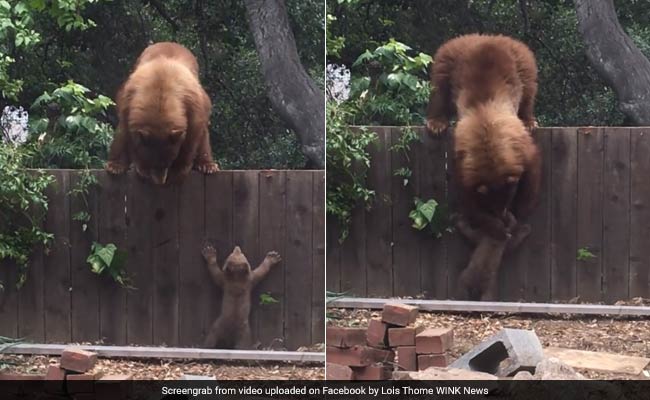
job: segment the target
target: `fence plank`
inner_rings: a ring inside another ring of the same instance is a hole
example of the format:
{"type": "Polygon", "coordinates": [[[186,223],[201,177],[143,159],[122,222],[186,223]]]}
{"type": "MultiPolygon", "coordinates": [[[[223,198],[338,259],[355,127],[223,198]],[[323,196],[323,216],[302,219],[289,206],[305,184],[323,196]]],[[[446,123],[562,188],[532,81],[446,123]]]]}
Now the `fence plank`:
{"type": "Polygon", "coordinates": [[[324,171],[313,171],[313,185],[312,216],[313,214],[312,229],[313,235],[311,249],[312,247],[312,267],[313,275],[312,279],[311,332],[311,339],[310,343],[324,343],[325,319],[325,251],[325,209],[324,205],[325,197],[325,175],[324,171]]]}
{"type": "Polygon", "coordinates": [[[151,242],[151,258],[154,282],[153,297],[153,343],[159,345],[176,346],[178,342],[179,274],[179,244],[178,240],[179,224],[178,214],[179,186],[175,185],[160,186],[151,184],[150,191],[152,196],[148,212],[152,215],[150,228],[151,242]]]}
{"type": "Polygon", "coordinates": [[[311,298],[312,292],[313,263],[310,248],[313,238],[311,230],[312,226],[312,171],[288,171],[286,175],[287,195],[286,224],[287,240],[284,260],[285,275],[287,284],[286,289],[285,343],[288,349],[294,349],[310,341],[311,333],[311,302],[306,300],[311,298]]]}
{"type": "Polygon", "coordinates": [[[18,277],[18,267],[12,260],[0,260],[0,336],[4,336],[14,338],[18,338],[18,315],[19,291],[16,286],[18,277]]]}
{"type": "Polygon", "coordinates": [[[623,134],[618,130],[606,129],[604,133],[605,147],[604,169],[609,172],[604,176],[603,227],[604,296],[607,303],[628,298],[630,241],[629,237],[630,215],[630,164],[630,138],[628,129],[623,134]]]}
{"type": "MultiPolygon", "coordinates": [[[[100,339],[99,304],[99,279],[91,270],[86,260],[89,254],[93,242],[98,240],[99,223],[98,200],[98,187],[95,183],[87,187],[87,194],[78,193],[77,190],[83,190],[84,182],[84,173],[70,173],[70,187],[73,193],[69,196],[71,217],[70,222],[70,233],[71,293],[71,318],[72,340],[76,342],[85,340],[95,342],[100,339]],[[87,213],[90,219],[86,221],[74,219],[78,213],[87,213]]],[[[87,172],[87,179],[97,179],[98,171],[93,172],[87,172]]]]}
{"type": "Polygon", "coordinates": [[[650,185],[647,180],[650,174],[650,128],[631,128],[631,134],[630,199],[631,203],[630,214],[630,252],[629,297],[635,297],[639,296],[645,298],[650,297],[650,246],[646,243],[650,235],[650,185]]]}
{"type": "Polygon", "coordinates": [[[367,257],[366,246],[367,245],[365,223],[365,213],[360,205],[353,211],[349,231],[349,235],[341,245],[340,266],[341,291],[345,292],[353,290],[358,293],[367,293],[367,274],[366,261],[367,257]]]}
{"type": "MultiPolygon", "coordinates": [[[[424,201],[435,199],[438,203],[437,213],[448,214],[446,167],[445,141],[442,136],[429,134],[423,127],[417,130],[422,140],[422,144],[417,144],[414,150],[418,152],[419,170],[413,172],[419,176],[419,195],[424,201]]],[[[444,299],[448,297],[447,284],[447,268],[446,264],[447,258],[446,249],[447,235],[436,239],[427,231],[419,233],[420,270],[421,274],[420,278],[423,295],[427,298],[444,299]]]]}
{"type": "MultiPolygon", "coordinates": [[[[285,252],[285,233],[286,172],[278,172],[264,171],[259,174],[259,261],[261,261],[269,251],[278,251],[282,257],[285,252]]],[[[276,339],[282,339],[284,335],[284,323],[283,318],[286,301],[284,294],[285,289],[284,268],[281,264],[273,269],[255,290],[253,302],[260,306],[257,316],[257,324],[258,340],[266,347],[276,339]],[[260,305],[259,297],[260,293],[267,293],[279,302],[260,305]]]]}
{"type": "MultiPolygon", "coordinates": [[[[38,245],[31,255],[26,272],[26,280],[24,285],[18,292],[18,334],[17,336],[33,342],[45,342],[44,309],[44,266],[43,245],[38,245]]],[[[0,265],[1,268],[5,267],[0,265]]]]}
{"type": "Polygon", "coordinates": [[[45,226],[45,230],[54,234],[54,239],[50,250],[44,261],[45,281],[44,293],[45,305],[45,339],[49,342],[71,342],[70,307],[70,246],[69,223],[70,217],[69,198],[67,194],[69,190],[69,171],[61,170],[53,170],[52,174],[57,181],[45,191],[49,201],[48,211],[45,226]]]}
{"type": "MultiPolygon", "coordinates": [[[[371,210],[365,213],[366,245],[366,257],[367,273],[366,280],[368,296],[393,296],[392,243],[392,191],[391,186],[392,168],[390,146],[392,137],[390,128],[381,127],[371,129],[377,134],[377,142],[368,148],[371,159],[371,166],[368,172],[367,179],[368,187],[376,192],[371,210]]],[[[328,256],[327,263],[327,275],[329,276],[330,261],[328,256]]]]}
{"type": "Polygon", "coordinates": [[[602,300],[601,282],[602,270],[603,204],[603,159],[604,151],[603,128],[586,128],[578,130],[578,202],[579,206],[577,210],[577,249],[585,249],[594,254],[595,257],[582,257],[578,260],[577,277],[577,293],[581,301],[588,301],[592,302],[602,300]]]}
{"type": "MultiPolygon", "coordinates": [[[[392,170],[393,176],[391,181],[393,198],[392,218],[393,224],[393,263],[394,295],[399,296],[421,294],[420,277],[420,261],[418,233],[412,227],[412,222],[408,215],[414,206],[414,197],[418,194],[419,180],[417,172],[411,176],[405,188],[403,177],[393,175],[401,168],[407,168],[411,171],[418,171],[418,158],[416,152],[411,151],[408,157],[400,150],[392,150],[392,170]]],[[[398,127],[393,127],[392,132],[392,146],[397,145],[404,134],[398,127]]],[[[418,146],[419,142],[411,145],[418,146]]]]}
{"type": "MultiPolygon", "coordinates": [[[[221,171],[205,177],[205,229],[207,240],[218,251],[218,259],[221,266],[233,248],[233,201],[234,197],[233,186],[233,171],[221,171]]],[[[199,304],[197,311],[203,315],[203,324],[201,328],[204,336],[212,324],[220,314],[222,301],[222,292],[213,282],[207,269],[203,263],[203,280],[208,283],[207,304],[199,304]]]]}
{"type": "Polygon", "coordinates": [[[339,242],[340,233],[340,229],[336,220],[327,214],[326,231],[327,242],[326,247],[326,258],[327,262],[326,271],[326,287],[328,292],[339,293],[341,292],[340,278],[340,260],[341,246],[339,242]]]}
{"type": "Polygon", "coordinates": [[[576,256],[577,252],[576,237],[577,195],[577,131],[573,128],[554,128],[552,132],[552,152],[551,156],[552,168],[552,185],[553,189],[551,202],[552,234],[551,251],[552,255],[551,274],[551,290],[553,299],[562,300],[568,300],[576,296],[576,256]]]}
{"type": "Polygon", "coordinates": [[[129,171],[128,176],[127,201],[127,232],[128,248],[127,271],[132,277],[134,290],[130,290],[127,295],[127,344],[153,344],[153,278],[154,273],[151,255],[152,240],[149,228],[152,224],[153,213],[151,213],[152,197],[150,192],[152,184],[140,179],[134,171],[129,171]]]}
{"type": "MultiPolygon", "coordinates": [[[[240,246],[242,251],[246,256],[252,268],[256,268],[261,260],[259,252],[259,175],[257,171],[235,171],[233,179],[234,194],[233,227],[233,236],[235,245],[240,246]]],[[[250,324],[252,333],[252,337],[254,341],[258,341],[257,320],[259,313],[259,292],[255,290],[252,295],[251,306],[250,324]]]]}
{"type": "MultiPolygon", "coordinates": [[[[99,203],[99,239],[102,244],[113,243],[119,250],[127,252],[127,261],[131,256],[128,252],[126,233],[127,235],[126,215],[127,175],[113,176],[105,172],[101,172],[98,177],[100,190],[99,203]]],[[[100,310],[100,338],[104,343],[122,345],[127,344],[127,290],[121,287],[108,276],[104,274],[101,278],[99,286],[100,310]]]]}
{"type": "Polygon", "coordinates": [[[179,187],[178,219],[179,261],[180,268],[179,275],[179,286],[178,290],[179,300],[178,316],[179,320],[179,336],[178,341],[180,346],[196,346],[203,342],[203,333],[202,328],[205,324],[204,319],[206,315],[203,308],[209,305],[209,293],[214,291],[214,287],[210,284],[206,285],[205,265],[201,253],[205,240],[205,184],[204,175],[193,171],[179,187]]]}
{"type": "MultiPolygon", "coordinates": [[[[551,149],[552,129],[538,129],[534,136],[542,156],[542,179],[539,202],[532,214],[523,222],[531,224],[531,234],[513,255],[518,263],[523,263],[526,267],[526,286],[525,299],[532,301],[549,301],[551,297],[551,196],[552,191],[551,176],[552,166],[551,149]]],[[[507,272],[501,274],[503,280],[507,276],[507,272]]]]}

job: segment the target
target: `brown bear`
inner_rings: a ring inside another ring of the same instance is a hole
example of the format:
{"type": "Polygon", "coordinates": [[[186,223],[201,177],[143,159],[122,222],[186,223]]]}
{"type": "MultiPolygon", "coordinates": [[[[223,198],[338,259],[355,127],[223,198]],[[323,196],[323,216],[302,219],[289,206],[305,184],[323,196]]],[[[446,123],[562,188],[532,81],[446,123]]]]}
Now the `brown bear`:
{"type": "Polygon", "coordinates": [[[118,175],[126,171],[132,162],[139,176],[150,179],[157,184],[182,181],[193,167],[206,174],[218,171],[218,165],[213,161],[208,128],[211,110],[211,101],[199,81],[197,61],[190,51],[177,43],[163,42],[148,46],[139,57],[130,76],[118,92],[116,100],[119,122],[117,132],[110,149],[106,170],[118,175]]]}
{"type": "Polygon", "coordinates": [[[457,115],[458,121],[454,131],[454,167],[461,200],[461,207],[472,225],[479,227],[498,239],[504,239],[507,235],[504,219],[508,211],[512,211],[517,219],[530,213],[537,201],[541,176],[541,158],[530,132],[536,124],[533,112],[534,99],[537,89],[537,70],[534,56],[525,44],[508,37],[472,34],[453,39],[443,45],[435,54],[431,75],[433,86],[427,112],[427,127],[436,134],[447,128],[451,117],[457,115]]]}

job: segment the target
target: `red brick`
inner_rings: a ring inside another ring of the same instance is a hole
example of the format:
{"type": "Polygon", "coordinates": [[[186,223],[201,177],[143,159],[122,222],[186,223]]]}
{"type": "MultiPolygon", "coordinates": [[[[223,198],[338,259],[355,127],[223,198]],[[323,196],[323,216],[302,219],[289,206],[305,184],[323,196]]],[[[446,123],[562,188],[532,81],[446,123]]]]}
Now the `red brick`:
{"type": "Polygon", "coordinates": [[[374,318],[369,321],[369,324],[366,333],[366,338],[368,345],[375,347],[386,347],[387,343],[387,330],[389,325],[383,322],[379,318],[374,318]]]}
{"type": "Polygon", "coordinates": [[[415,335],[424,329],[421,327],[400,327],[398,328],[388,328],[388,343],[390,347],[405,346],[415,346],[415,335]]]}
{"type": "Polygon", "coordinates": [[[343,348],[348,348],[357,345],[366,345],[366,328],[328,326],[326,330],[326,345],[343,348]]]}
{"type": "Polygon", "coordinates": [[[65,380],[66,371],[63,369],[58,365],[50,365],[48,368],[47,372],[44,379],[47,380],[65,380]]]}
{"type": "Polygon", "coordinates": [[[449,328],[429,328],[416,335],[416,352],[419,354],[440,354],[445,352],[453,346],[453,329],[449,328]]]}
{"type": "Polygon", "coordinates": [[[64,350],[61,356],[60,363],[61,367],[66,370],[76,372],[83,373],[93,368],[97,361],[97,354],[77,348],[69,348],[64,350]]]}
{"type": "Polygon", "coordinates": [[[449,359],[448,354],[445,353],[441,354],[421,354],[417,356],[418,370],[424,370],[430,367],[447,367],[449,363],[449,359]]]}
{"type": "Polygon", "coordinates": [[[354,380],[387,380],[391,378],[391,372],[389,367],[381,363],[376,363],[371,365],[363,367],[352,367],[354,374],[354,380]]]}
{"type": "Polygon", "coordinates": [[[44,380],[45,376],[43,375],[24,374],[10,373],[0,373],[0,380],[19,381],[44,380]]]}
{"type": "Polygon", "coordinates": [[[397,360],[397,365],[399,370],[412,371],[417,371],[417,358],[415,346],[402,346],[396,348],[397,360]]]}
{"type": "Polygon", "coordinates": [[[394,353],[391,351],[383,350],[366,346],[354,346],[348,349],[344,349],[328,346],[326,350],[326,357],[327,361],[342,365],[353,366],[365,366],[370,365],[376,362],[392,362],[394,358],[394,353]]]}
{"type": "Polygon", "coordinates": [[[415,322],[418,315],[418,309],[417,307],[399,303],[388,303],[384,305],[382,315],[382,321],[386,323],[404,327],[415,322]]]}
{"type": "Polygon", "coordinates": [[[353,379],[353,372],[351,368],[347,366],[335,363],[327,362],[326,365],[326,380],[342,380],[349,381],[353,379]]]}

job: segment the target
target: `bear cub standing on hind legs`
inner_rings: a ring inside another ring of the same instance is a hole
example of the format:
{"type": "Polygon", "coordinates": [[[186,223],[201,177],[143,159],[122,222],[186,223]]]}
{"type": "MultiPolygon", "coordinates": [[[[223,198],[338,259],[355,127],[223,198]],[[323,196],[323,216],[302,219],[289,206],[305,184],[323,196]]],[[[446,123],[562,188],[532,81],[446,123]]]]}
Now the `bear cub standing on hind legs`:
{"type": "Polygon", "coordinates": [[[537,202],[541,179],[541,158],[530,132],[536,125],[533,109],[537,86],[537,70],[534,55],[526,45],[509,37],[473,34],[459,37],[448,41],[436,52],[431,73],[432,89],[427,112],[427,127],[436,134],[448,128],[451,116],[456,115],[458,120],[453,134],[454,144],[454,172],[459,191],[462,211],[473,227],[479,228],[497,239],[503,240],[507,238],[506,218],[509,211],[518,219],[529,214],[537,202]]]}
{"type": "Polygon", "coordinates": [[[235,349],[244,349],[250,346],[250,334],[249,317],[251,305],[251,293],[253,288],[267,275],[271,268],[281,262],[281,256],[275,251],[268,252],[263,262],[253,271],[247,259],[238,245],[227,258],[222,269],[218,264],[216,251],[213,247],[208,245],[201,251],[214,281],[222,290],[223,296],[221,313],[208,332],[204,344],[204,348],[235,349]]]}
{"type": "Polygon", "coordinates": [[[203,173],[210,174],[218,170],[217,164],[213,161],[208,128],[211,110],[211,101],[199,81],[197,60],[188,49],[176,43],[162,42],[147,47],[139,57],[129,78],[118,91],[116,102],[119,121],[117,131],[110,148],[106,170],[113,174],[125,173],[133,162],[138,175],[160,185],[170,182],[179,183],[185,178],[193,167],[203,173]]]}

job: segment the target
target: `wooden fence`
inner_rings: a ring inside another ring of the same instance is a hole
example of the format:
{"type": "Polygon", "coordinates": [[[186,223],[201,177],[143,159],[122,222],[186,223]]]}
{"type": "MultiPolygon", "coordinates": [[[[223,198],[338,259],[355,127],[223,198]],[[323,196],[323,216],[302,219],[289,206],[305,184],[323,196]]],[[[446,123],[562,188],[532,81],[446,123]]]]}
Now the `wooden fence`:
{"type": "Polygon", "coordinates": [[[220,292],[210,278],[199,252],[206,241],[216,245],[221,263],[236,244],[240,246],[254,268],[260,263],[267,251],[276,250],[282,254],[283,262],[274,268],[253,294],[251,325],[254,339],[266,346],[278,337],[290,349],[324,341],[324,171],[224,171],[208,176],[193,172],[182,186],[159,187],[143,181],[131,173],[120,177],[109,176],[103,171],[93,171],[100,184],[92,187],[86,205],[81,198],[67,194],[81,177],[77,171],[51,170],[57,182],[48,189],[49,207],[45,228],[56,237],[49,253],[36,249],[29,266],[27,281],[23,289],[15,290],[16,268],[8,265],[0,269],[0,279],[5,283],[6,291],[0,294],[0,335],[25,338],[37,342],[102,342],[112,344],[200,346],[207,329],[220,312],[220,292]],[[122,289],[109,278],[92,274],[86,260],[93,241],[115,244],[128,252],[127,271],[133,278],[134,290],[122,289]],[[71,216],[82,210],[88,210],[91,218],[86,232],[71,216]],[[260,305],[260,293],[269,293],[278,303],[260,305]]]}
{"type": "MultiPolygon", "coordinates": [[[[502,300],[551,301],[566,301],[579,296],[581,301],[610,303],[637,296],[650,297],[650,128],[591,128],[541,128],[534,135],[543,155],[543,185],[540,203],[528,221],[532,226],[532,234],[517,251],[505,256],[500,275],[500,296],[502,300]]],[[[455,298],[458,275],[467,265],[471,249],[459,235],[450,232],[439,239],[413,229],[408,215],[415,196],[425,199],[434,198],[441,203],[453,205],[454,194],[447,182],[454,172],[448,171],[451,153],[450,132],[435,137],[418,128],[420,142],[412,145],[409,157],[389,149],[400,136],[401,127],[373,127],[378,136],[377,146],[371,146],[372,163],[368,178],[368,185],[377,192],[372,211],[356,210],[349,238],[341,245],[337,242],[338,230],[335,224],[329,222],[327,237],[327,289],[362,296],[421,296],[437,299],[455,298]],[[393,171],[407,165],[414,173],[405,188],[402,177],[394,176],[393,171]]]]}

